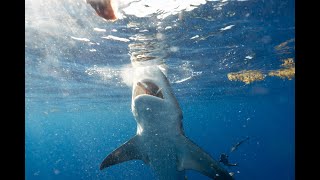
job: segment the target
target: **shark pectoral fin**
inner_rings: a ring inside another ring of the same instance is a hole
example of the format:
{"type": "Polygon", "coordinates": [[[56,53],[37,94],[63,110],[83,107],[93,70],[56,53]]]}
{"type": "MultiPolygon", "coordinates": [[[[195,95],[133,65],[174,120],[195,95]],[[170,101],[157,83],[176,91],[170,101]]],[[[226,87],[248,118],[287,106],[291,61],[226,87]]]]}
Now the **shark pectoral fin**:
{"type": "Polygon", "coordinates": [[[100,166],[100,170],[111,166],[117,164],[127,161],[136,159],[139,160],[143,160],[147,164],[148,158],[143,156],[139,150],[138,148],[140,143],[139,142],[139,136],[136,135],[131,139],[115,150],[104,159],[100,166]]]}
{"type": "Polygon", "coordinates": [[[232,179],[234,178],[216,161],[209,155],[189,139],[183,136],[183,142],[184,143],[180,144],[179,150],[181,153],[179,156],[178,170],[181,170],[179,171],[190,169],[195,170],[211,178],[216,179],[221,179],[225,180],[232,179]]]}

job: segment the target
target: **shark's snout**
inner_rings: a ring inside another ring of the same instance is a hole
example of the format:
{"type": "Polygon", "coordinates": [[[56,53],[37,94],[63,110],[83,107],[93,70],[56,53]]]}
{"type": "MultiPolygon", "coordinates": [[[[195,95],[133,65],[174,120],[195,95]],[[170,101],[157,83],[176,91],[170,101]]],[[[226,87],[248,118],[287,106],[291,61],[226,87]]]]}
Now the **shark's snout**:
{"type": "Polygon", "coordinates": [[[164,99],[162,91],[162,88],[161,88],[154,83],[148,80],[143,80],[145,81],[141,81],[137,82],[137,83],[135,87],[133,98],[138,97],[136,96],[146,94],[149,95],[154,96],[159,98],[164,99]]]}

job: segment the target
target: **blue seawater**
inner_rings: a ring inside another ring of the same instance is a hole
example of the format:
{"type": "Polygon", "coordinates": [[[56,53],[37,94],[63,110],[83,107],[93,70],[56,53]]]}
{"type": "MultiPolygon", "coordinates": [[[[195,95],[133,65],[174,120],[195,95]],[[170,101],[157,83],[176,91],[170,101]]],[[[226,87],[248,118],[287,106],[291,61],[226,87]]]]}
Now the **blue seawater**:
{"type": "MultiPolygon", "coordinates": [[[[156,14],[146,17],[129,16],[114,22],[107,22],[98,17],[90,6],[83,1],[59,0],[45,2],[26,0],[26,26],[25,65],[26,69],[25,144],[25,178],[29,180],[58,179],[78,180],[83,179],[156,179],[153,170],[141,161],[129,161],[100,171],[99,166],[105,156],[136,134],[136,123],[131,112],[131,88],[126,81],[130,76],[130,56],[136,51],[142,54],[145,49],[140,49],[131,37],[146,37],[148,42],[144,46],[151,51],[145,53],[149,56],[163,60],[168,67],[168,78],[183,112],[183,124],[186,136],[196,143],[213,157],[218,160],[221,153],[228,153],[230,163],[238,163],[238,167],[227,167],[228,171],[233,172],[236,180],[295,180],[295,79],[267,75],[271,71],[281,69],[285,59],[294,58],[295,20],[295,0],[209,1],[195,9],[161,19],[157,19],[156,14]],[[244,70],[256,70],[266,75],[263,80],[249,83],[228,80],[228,73],[239,72],[244,70]],[[240,145],[236,151],[230,153],[231,147],[248,136],[249,140],[240,145]],[[127,40],[112,39],[110,35],[127,40]]],[[[190,179],[210,179],[198,172],[190,170],[185,174],[190,179]]]]}

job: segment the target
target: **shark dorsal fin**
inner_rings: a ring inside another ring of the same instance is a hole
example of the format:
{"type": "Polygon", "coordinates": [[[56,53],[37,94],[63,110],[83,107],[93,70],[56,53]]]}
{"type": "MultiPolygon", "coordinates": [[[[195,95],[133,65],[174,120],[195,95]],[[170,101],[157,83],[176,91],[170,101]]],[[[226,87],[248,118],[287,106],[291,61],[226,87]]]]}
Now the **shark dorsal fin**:
{"type": "Polygon", "coordinates": [[[182,143],[179,148],[181,153],[179,157],[178,169],[179,171],[186,170],[190,169],[195,170],[211,178],[216,179],[232,180],[233,179],[225,169],[215,160],[208,154],[186,137],[182,136],[182,143]]]}
{"type": "Polygon", "coordinates": [[[139,146],[139,136],[137,135],[131,139],[115,150],[106,157],[103,161],[100,166],[100,170],[111,166],[117,164],[127,161],[132,160],[142,160],[146,163],[148,162],[148,158],[143,156],[139,150],[138,148],[139,146]]]}

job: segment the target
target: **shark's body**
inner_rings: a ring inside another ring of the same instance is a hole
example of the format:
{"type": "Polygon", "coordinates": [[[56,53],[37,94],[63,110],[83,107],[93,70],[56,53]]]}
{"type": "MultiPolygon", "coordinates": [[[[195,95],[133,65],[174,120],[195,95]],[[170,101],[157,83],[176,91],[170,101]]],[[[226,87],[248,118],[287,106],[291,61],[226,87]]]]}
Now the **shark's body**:
{"type": "Polygon", "coordinates": [[[132,96],[132,111],[137,123],[137,133],[134,137],[107,156],[101,164],[100,169],[102,169],[123,162],[130,160],[141,160],[152,167],[160,180],[172,180],[185,179],[185,170],[192,169],[200,172],[205,175],[214,179],[221,179],[226,180],[233,179],[232,176],[213,159],[199,147],[187,138],[184,134],[182,123],[182,112],[166,77],[160,69],[156,66],[149,66],[145,67],[140,67],[136,68],[134,76],[132,96]]]}

